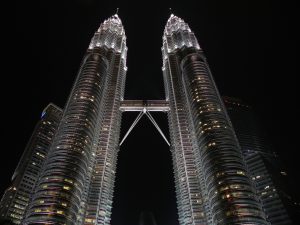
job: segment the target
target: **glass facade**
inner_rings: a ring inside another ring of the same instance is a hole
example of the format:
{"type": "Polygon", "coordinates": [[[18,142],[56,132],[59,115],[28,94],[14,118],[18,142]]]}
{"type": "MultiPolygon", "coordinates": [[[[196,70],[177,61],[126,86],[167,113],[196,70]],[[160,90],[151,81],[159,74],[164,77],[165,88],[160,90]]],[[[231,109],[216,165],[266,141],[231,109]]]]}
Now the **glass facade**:
{"type": "Polygon", "coordinates": [[[117,155],[119,148],[119,141],[121,118],[120,104],[123,99],[125,86],[125,78],[127,69],[126,64],[127,49],[126,44],[126,36],[121,21],[117,15],[116,15],[103,23],[94,37],[89,48],[100,48],[105,55],[108,62],[107,78],[107,82],[105,85],[105,94],[103,100],[103,110],[101,113],[101,123],[99,127],[99,134],[95,142],[96,152],[95,150],[94,164],[88,192],[88,194],[86,210],[83,221],[84,224],[110,224],[112,203],[116,166],[117,155]]]}
{"type": "Polygon", "coordinates": [[[172,14],[167,23],[164,31],[162,52],[163,58],[163,69],[166,95],[170,105],[169,120],[176,188],[180,224],[267,224],[262,208],[244,162],[239,144],[228,116],[215,84],[205,57],[193,33],[185,22],[172,14]]]}
{"type": "Polygon", "coordinates": [[[123,27],[117,14],[102,23],[92,39],[89,47],[83,59],[76,79],[64,110],[63,115],[46,161],[23,224],[109,224],[112,201],[112,195],[114,182],[121,114],[119,110],[120,102],[123,97],[126,68],[126,39],[123,27]]]}
{"type": "Polygon", "coordinates": [[[20,224],[25,212],[38,179],[48,153],[53,138],[57,129],[63,111],[58,107],[51,103],[43,110],[41,118],[37,124],[23,154],[12,178],[12,183],[9,188],[5,192],[0,203],[0,217],[10,220],[15,224],[20,224]]]}
{"type": "MultiPolygon", "coordinates": [[[[268,224],[261,203],[262,199],[258,197],[253,178],[255,172],[248,170],[238,140],[204,55],[193,32],[182,19],[172,14],[168,20],[164,30],[162,51],[163,63],[162,69],[166,96],[166,100],[124,100],[127,49],[125,32],[120,18],[115,15],[104,21],[94,35],[84,56],[70,94],[63,111],[51,103],[46,109],[35,133],[14,175],[12,180],[22,180],[22,185],[14,183],[6,192],[1,202],[0,214],[10,215],[10,219],[17,224],[70,224],[98,225],[110,224],[117,157],[120,143],[119,139],[122,111],[139,111],[146,113],[150,111],[168,112],[168,118],[171,142],[170,147],[173,163],[179,221],[180,225],[213,225],[268,224]]],[[[253,168],[260,160],[253,160],[253,168]]],[[[151,218],[152,224],[157,223],[151,218]]]]}
{"type": "Polygon", "coordinates": [[[271,147],[267,143],[265,136],[259,127],[258,122],[251,107],[240,100],[241,99],[227,97],[223,97],[224,102],[235,130],[248,168],[248,170],[255,185],[268,221],[273,225],[288,225],[293,224],[287,211],[294,202],[290,203],[292,199],[289,195],[285,182],[287,175],[283,166],[279,159],[279,156],[274,152],[270,151],[271,147]]]}

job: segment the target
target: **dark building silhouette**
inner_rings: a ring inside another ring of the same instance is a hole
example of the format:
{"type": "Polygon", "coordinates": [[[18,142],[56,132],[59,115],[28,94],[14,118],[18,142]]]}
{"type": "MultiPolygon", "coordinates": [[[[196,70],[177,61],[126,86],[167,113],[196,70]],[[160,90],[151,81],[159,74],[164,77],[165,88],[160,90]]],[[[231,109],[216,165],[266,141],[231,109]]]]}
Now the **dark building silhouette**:
{"type": "Polygon", "coordinates": [[[291,191],[288,186],[289,185],[288,174],[278,154],[273,150],[272,152],[272,147],[268,141],[267,135],[263,133],[263,128],[260,127],[259,122],[252,108],[239,99],[230,97],[223,97],[225,104],[240,144],[247,166],[260,198],[268,221],[273,225],[281,225],[296,224],[297,219],[297,207],[299,211],[296,200],[290,195],[291,191]],[[292,219],[295,220],[293,224],[292,219]]]}
{"type": "Polygon", "coordinates": [[[10,222],[12,221],[8,219],[4,219],[0,218],[0,225],[11,225],[15,224],[12,222],[10,222]]]}
{"type": "Polygon", "coordinates": [[[145,211],[141,212],[139,221],[139,225],[157,225],[155,218],[153,213],[149,211],[145,211]]]}

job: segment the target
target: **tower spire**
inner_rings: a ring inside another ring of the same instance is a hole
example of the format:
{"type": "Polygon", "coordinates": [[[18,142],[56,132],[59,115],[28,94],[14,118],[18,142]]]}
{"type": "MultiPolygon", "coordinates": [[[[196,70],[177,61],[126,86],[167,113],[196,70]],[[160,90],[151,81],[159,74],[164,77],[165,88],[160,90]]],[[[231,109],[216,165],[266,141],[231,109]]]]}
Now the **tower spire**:
{"type": "Polygon", "coordinates": [[[170,7],[169,9],[170,17],[174,16],[172,8],[170,7]]]}

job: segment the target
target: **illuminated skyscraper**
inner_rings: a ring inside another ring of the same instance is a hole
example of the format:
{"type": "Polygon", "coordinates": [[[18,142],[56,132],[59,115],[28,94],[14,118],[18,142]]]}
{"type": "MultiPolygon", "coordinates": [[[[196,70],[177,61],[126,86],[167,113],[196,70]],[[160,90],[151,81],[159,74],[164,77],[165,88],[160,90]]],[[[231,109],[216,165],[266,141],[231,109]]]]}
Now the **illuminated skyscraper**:
{"type": "Polygon", "coordinates": [[[112,195],[114,183],[116,160],[119,144],[118,140],[121,120],[120,102],[123,97],[126,67],[126,39],[123,27],[118,15],[114,15],[103,23],[95,34],[83,59],[75,82],[65,107],[61,121],[46,161],[23,224],[109,224],[112,204],[112,195]]]}
{"type": "Polygon", "coordinates": [[[39,176],[49,150],[50,145],[59,123],[62,114],[62,110],[53,104],[51,103],[43,110],[41,118],[37,124],[31,137],[21,158],[12,178],[12,183],[3,196],[0,203],[0,217],[10,220],[16,224],[20,224],[34,188],[39,176]]]}
{"type": "Polygon", "coordinates": [[[179,219],[180,224],[267,224],[253,185],[244,163],[240,147],[215,83],[212,76],[206,59],[193,33],[185,21],[171,14],[164,31],[162,52],[163,58],[163,70],[166,94],[170,109],[169,114],[169,121],[173,161],[174,167],[179,219]]]}
{"type": "Polygon", "coordinates": [[[117,155],[119,147],[143,115],[147,116],[170,146],[173,160],[179,219],[180,225],[190,225],[267,224],[255,189],[246,168],[238,142],[203,53],[194,34],[183,20],[173,15],[169,19],[164,30],[162,51],[163,57],[163,72],[166,96],[166,100],[124,100],[127,49],[125,32],[118,14],[103,22],[93,37],[86,53],[83,58],[78,74],[64,109],[63,114],[32,196],[22,224],[102,225],[110,223],[117,155]],[[119,142],[121,115],[123,111],[140,111],[139,115],[123,139],[119,142]],[[168,112],[171,142],[170,144],[151,115],[150,111],[159,111],[168,112]]]}

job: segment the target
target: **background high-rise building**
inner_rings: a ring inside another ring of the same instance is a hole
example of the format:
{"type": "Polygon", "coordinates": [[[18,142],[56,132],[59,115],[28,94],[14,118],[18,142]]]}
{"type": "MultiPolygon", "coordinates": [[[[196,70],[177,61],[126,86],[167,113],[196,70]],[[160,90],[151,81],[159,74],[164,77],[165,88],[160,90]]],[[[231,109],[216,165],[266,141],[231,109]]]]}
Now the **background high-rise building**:
{"type": "Polygon", "coordinates": [[[5,218],[12,221],[15,224],[20,224],[31,197],[33,191],[42,169],[55,133],[62,115],[62,109],[51,103],[43,110],[40,121],[37,124],[22,156],[12,178],[12,183],[5,192],[0,203],[0,218],[5,218]]]}
{"type": "Polygon", "coordinates": [[[155,219],[155,217],[153,213],[149,211],[145,211],[141,212],[139,220],[139,225],[157,225],[157,223],[155,219]]]}
{"type": "Polygon", "coordinates": [[[250,106],[239,99],[225,96],[223,99],[236,133],[249,171],[252,179],[256,186],[257,191],[262,203],[268,221],[273,225],[277,225],[294,224],[298,221],[296,199],[290,194],[288,177],[288,173],[280,159],[279,155],[274,151],[270,145],[267,136],[259,125],[258,119],[255,115],[253,110],[250,106]],[[292,223],[293,216],[295,221],[292,223]]]}

